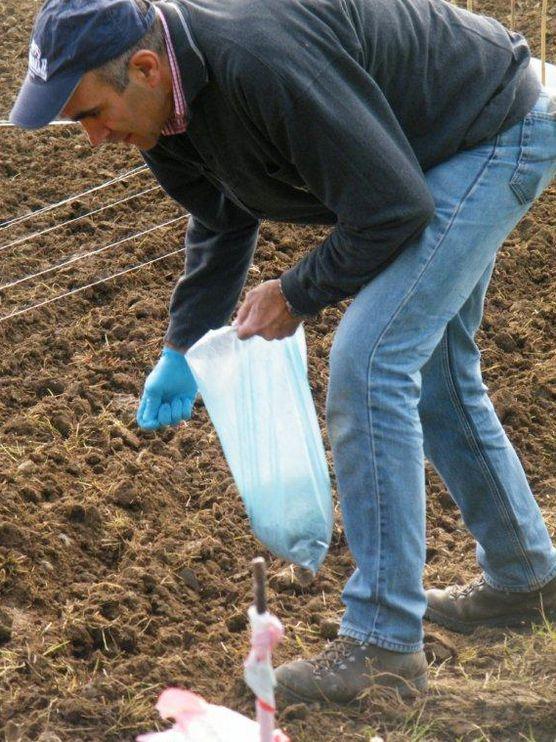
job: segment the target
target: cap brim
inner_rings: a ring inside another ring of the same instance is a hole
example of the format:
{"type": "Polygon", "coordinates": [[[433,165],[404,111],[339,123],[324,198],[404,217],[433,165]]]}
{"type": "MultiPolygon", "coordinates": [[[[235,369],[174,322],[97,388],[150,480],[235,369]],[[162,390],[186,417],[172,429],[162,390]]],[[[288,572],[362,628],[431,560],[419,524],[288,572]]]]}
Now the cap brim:
{"type": "Polygon", "coordinates": [[[10,122],[14,125],[29,129],[36,129],[47,125],[56,118],[72,94],[79,83],[82,73],[77,73],[58,78],[54,78],[46,82],[40,81],[28,74],[23,83],[9,117],[10,122]]]}

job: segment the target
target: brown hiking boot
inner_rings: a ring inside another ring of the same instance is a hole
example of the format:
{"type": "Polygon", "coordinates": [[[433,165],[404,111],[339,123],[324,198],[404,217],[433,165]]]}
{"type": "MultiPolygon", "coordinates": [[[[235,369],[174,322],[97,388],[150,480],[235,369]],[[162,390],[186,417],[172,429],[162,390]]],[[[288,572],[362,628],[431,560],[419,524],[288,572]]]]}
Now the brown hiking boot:
{"type": "Polygon", "coordinates": [[[478,627],[506,627],[526,625],[535,622],[542,622],[544,618],[556,621],[556,577],[539,590],[523,593],[494,589],[487,584],[482,576],[463,586],[452,586],[442,590],[438,589],[427,590],[428,603],[425,618],[459,633],[470,633],[478,627]]]}
{"type": "Polygon", "coordinates": [[[390,651],[371,644],[363,644],[348,637],[341,636],[329,643],[322,653],[312,659],[295,661],[282,665],[276,670],[277,692],[282,693],[288,700],[309,702],[314,701],[328,701],[338,703],[347,703],[353,700],[364,691],[377,685],[395,688],[402,697],[413,696],[427,689],[427,663],[424,652],[405,653],[390,651]]]}

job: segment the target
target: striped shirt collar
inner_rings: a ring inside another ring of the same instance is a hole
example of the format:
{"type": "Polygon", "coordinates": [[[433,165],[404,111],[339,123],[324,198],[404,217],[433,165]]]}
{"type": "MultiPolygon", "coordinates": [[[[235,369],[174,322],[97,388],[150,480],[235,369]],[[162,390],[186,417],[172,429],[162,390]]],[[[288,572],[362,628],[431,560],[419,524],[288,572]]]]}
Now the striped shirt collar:
{"type": "Polygon", "coordinates": [[[183,89],[181,74],[176,57],[166,19],[160,10],[156,8],[157,13],[162,23],[166,47],[171,73],[172,88],[174,107],[173,113],[166,122],[161,132],[162,136],[168,136],[182,133],[186,131],[188,123],[187,113],[187,106],[183,89]]]}

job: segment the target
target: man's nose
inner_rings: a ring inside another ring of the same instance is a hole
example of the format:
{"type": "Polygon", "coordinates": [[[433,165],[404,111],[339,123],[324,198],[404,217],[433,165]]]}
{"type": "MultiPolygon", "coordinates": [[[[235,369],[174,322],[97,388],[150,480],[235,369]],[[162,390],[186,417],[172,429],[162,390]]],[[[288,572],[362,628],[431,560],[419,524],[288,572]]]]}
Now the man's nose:
{"type": "Polygon", "coordinates": [[[110,133],[110,130],[102,124],[93,120],[87,121],[80,121],[88,137],[92,147],[97,147],[106,141],[110,133]]]}

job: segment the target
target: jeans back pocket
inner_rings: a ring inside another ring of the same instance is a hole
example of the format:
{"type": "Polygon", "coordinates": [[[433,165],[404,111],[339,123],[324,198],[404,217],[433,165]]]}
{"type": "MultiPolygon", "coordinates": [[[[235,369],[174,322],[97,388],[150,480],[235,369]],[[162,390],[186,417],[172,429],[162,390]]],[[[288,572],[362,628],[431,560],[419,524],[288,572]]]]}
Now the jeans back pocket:
{"type": "Polygon", "coordinates": [[[516,167],[510,180],[510,186],[519,203],[523,205],[531,204],[534,200],[538,198],[554,177],[556,172],[556,115],[551,112],[538,112],[534,110],[522,120],[520,151],[516,167]]]}

